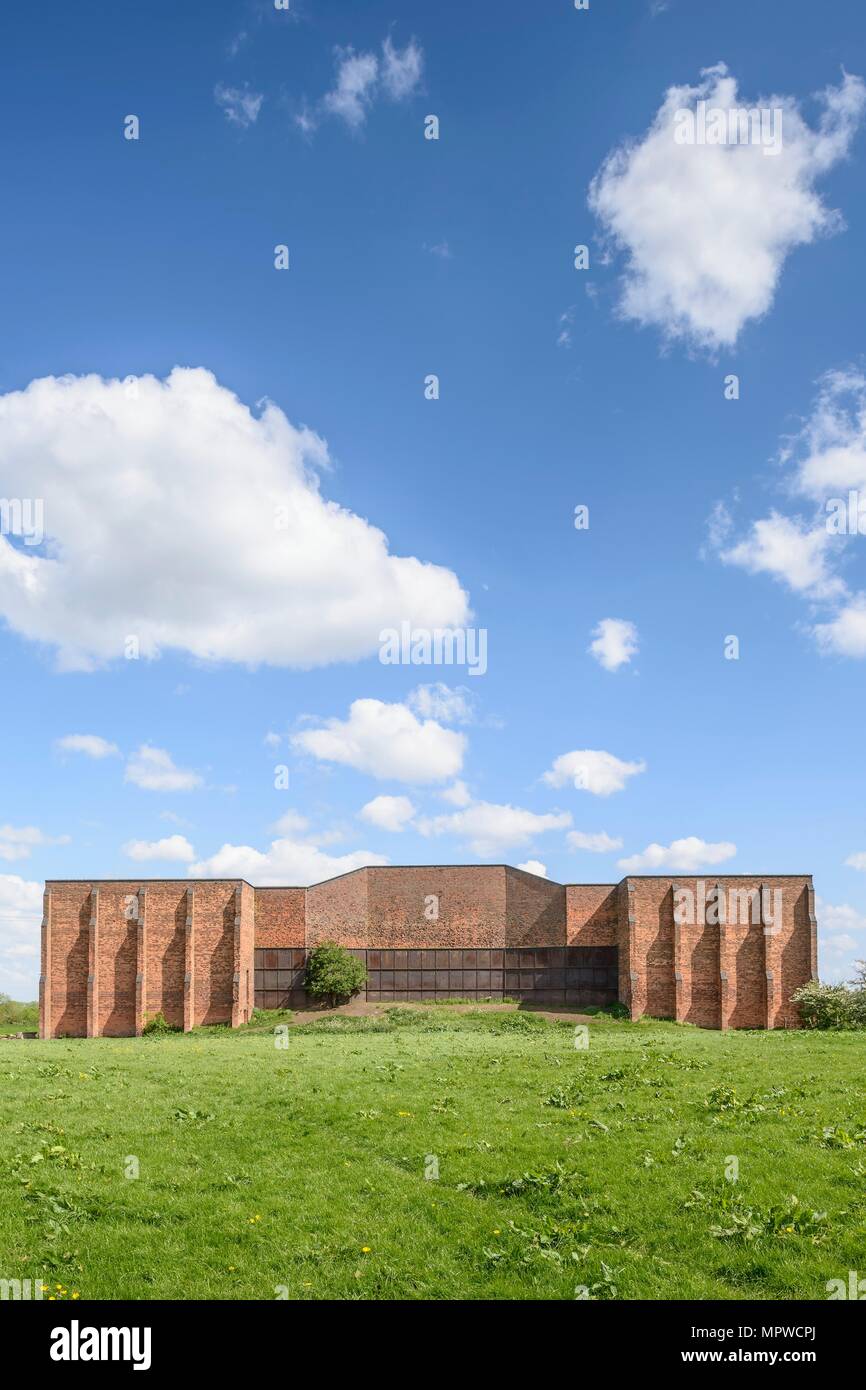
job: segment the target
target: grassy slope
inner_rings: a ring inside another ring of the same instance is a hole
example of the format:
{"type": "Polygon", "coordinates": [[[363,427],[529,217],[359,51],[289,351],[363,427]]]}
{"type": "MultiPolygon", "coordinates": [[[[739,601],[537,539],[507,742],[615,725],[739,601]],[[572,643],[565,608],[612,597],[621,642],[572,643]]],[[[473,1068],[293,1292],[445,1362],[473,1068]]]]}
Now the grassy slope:
{"type": "Polygon", "coordinates": [[[209,1030],[163,1038],[0,1043],[0,1277],[43,1276],[84,1298],[272,1298],[282,1284],[293,1298],[574,1298],[577,1284],[623,1298],[825,1298],[825,1281],[866,1267],[866,1035],[794,1032],[723,1035],[660,1023],[593,1022],[588,1051],[575,1050],[572,1027],[521,1015],[458,1016],[433,1008],[398,1026],[364,1019],[290,1030],[287,1049],[276,1049],[270,1032],[209,1030]],[[791,1195],[828,1216],[816,1229],[770,1209],[791,1195]],[[740,1181],[732,1186],[722,1175],[730,1155],[739,1159],[740,1181]],[[424,1180],[426,1155],[438,1157],[440,1180],[424,1180]],[[140,1163],[137,1181],[123,1176],[129,1155],[140,1163]]]}

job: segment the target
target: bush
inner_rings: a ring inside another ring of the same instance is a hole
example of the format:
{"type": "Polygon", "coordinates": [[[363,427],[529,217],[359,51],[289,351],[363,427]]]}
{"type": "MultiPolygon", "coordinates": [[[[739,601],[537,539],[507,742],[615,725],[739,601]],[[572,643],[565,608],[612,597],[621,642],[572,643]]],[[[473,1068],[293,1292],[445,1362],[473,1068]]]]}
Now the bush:
{"type": "Polygon", "coordinates": [[[38,1002],[20,1002],[12,1000],[8,995],[0,994],[0,1032],[11,1031],[33,1031],[38,1029],[39,1023],[39,1007],[38,1002]]]}
{"type": "Polygon", "coordinates": [[[798,1005],[804,1026],[817,1029],[852,1029],[866,1027],[866,981],[861,963],[857,963],[861,967],[859,979],[849,984],[828,985],[817,981],[811,981],[797,990],[791,998],[798,1005]]]}
{"type": "Polygon", "coordinates": [[[142,1030],[143,1035],[159,1035],[178,1032],[178,1028],[168,1023],[162,1010],[149,1017],[147,1017],[142,1030]]]}
{"type": "Polygon", "coordinates": [[[308,960],[305,983],[306,991],[317,999],[326,999],[332,1005],[349,999],[366,984],[367,974],[364,964],[343,947],[333,942],[323,942],[313,950],[308,960]]]}

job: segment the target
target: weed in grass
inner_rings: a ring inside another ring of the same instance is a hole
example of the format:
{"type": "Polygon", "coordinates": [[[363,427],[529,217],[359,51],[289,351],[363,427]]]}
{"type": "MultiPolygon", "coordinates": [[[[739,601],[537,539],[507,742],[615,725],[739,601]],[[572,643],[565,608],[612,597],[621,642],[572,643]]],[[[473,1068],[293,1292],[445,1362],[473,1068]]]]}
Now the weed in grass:
{"type": "Polygon", "coordinates": [[[487,1299],[606,1297],[615,1285],[618,1298],[821,1298],[836,1268],[857,1268],[866,1237],[862,1093],[866,1035],[841,1032],[715,1034],[654,1021],[633,1024],[595,1015],[590,1050],[575,1052],[572,1027],[524,1012],[395,1007],[381,1016],[292,1024],[287,1050],[274,1048],[273,1017],[241,1030],[218,1028],[139,1039],[0,1042],[0,1113],[0,1247],[85,1298],[269,1299],[284,1285],[290,1298],[487,1299]],[[721,1185],[725,1159],[733,1152],[739,1159],[741,1183],[721,1185]],[[121,1156],[140,1160],[139,1180],[124,1182],[121,1156]],[[437,1155],[440,1181],[425,1180],[425,1156],[437,1155]],[[695,1190],[713,1198],[704,1207],[686,1207],[695,1190]]]}

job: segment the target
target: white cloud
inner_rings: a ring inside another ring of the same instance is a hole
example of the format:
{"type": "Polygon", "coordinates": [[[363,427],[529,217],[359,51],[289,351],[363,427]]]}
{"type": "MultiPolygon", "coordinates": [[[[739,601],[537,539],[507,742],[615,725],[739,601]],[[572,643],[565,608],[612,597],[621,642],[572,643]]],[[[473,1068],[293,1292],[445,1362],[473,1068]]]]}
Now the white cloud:
{"type": "Polygon", "coordinates": [[[295,735],[292,741],[295,748],[320,760],[348,766],[382,780],[389,779],[410,783],[427,784],[452,778],[461,770],[466,744],[466,735],[445,728],[430,718],[420,722],[406,705],[385,703],[375,699],[358,699],[351,704],[348,720],[329,719],[322,727],[303,731],[295,735]]]}
{"type": "Polygon", "coordinates": [[[321,495],[317,470],[329,464],[326,444],[308,428],[296,429],[272,402],[255,415],[204,369],[175,369],[164,382],[150,376],[107,381],[96,376],[41,379],[0,398],[0,495],[48,497],[46,553],[28,554],[0,535],[0,613],[18,634],[57,647],[61,667],[85,669],[123,656],[126,637],[137,636],[143,658],[174,648],[205,660],[304,668],[370,656],[379,650],[379,632],[402,623],[433,629],[465,626],[469,616],[466,596],[452,571],[408,557],[391,556],[383,532],[321,495]]]}
{"type": "Polygon", "coordinates": [[[463,687],[451,688],[441,681],[419,686],[410,693],[406,701],[410,709],[421,718],[432,718],[447,723],[469,723],[473,714],[470,693],[463,687]]]}
{"type": "Polygon", "coordinates": [[[43,886],[40,882],[27,881],[16,875],[0,874],[0,991],[20,1000],[28,1001],[37,998],[40,963],[40,928],[43,904],[43,886]]]}
{"type": "Polygon", "coordinates": [[[831,621],[815,625],[814,634],[819,646],[823,651],[837,655],[858,658],[866,657],[866,593],[861,592],[854,595],[836,614],[831,621]]]}
{"type": "Polygon", "coordinates": [[[588,833],[577,831],[572,831],[566,837],[566,842],[570,848],[595,853],[606,853],[621,848],[623,843],[621,839],[611,837],[604,832],[588,833]]]}
{"type": "Polygon", "coordinates": [[[292,808],[281,815],[271,828],[278,835],[290,837],[301,834],[309,829],[309,819],[292,808]]]}
{"type": "Polygon", "coordinates": [[[8,824],[0,826],[0,860],[15,861],[28,858],[34,848],[65,844],[69,843],[70,836],[49,837],[35,826],[15,827],[8,824]]]}
{"type": "Polygon", "coordinates": [[[269,748],[274,749],[280,747],[282,740],[282,736],[274,731],[268,731],[265,735],[263,739],[264,744],[269,748]]]}
{"type": "Polygon", "coordinates": [[[256,123],[265,96],[251,90],[247,87],[241,88],[228,87],[218,82],[214,90],[214,95],[217,105],[221,108],[229,122],[244,129],[256,123]]]}
{"type": "Polygon", "coordinates": [[[662,870],[688,872],[715,865],[733,857],[736,853],[736,845],[730,842],[709,843],[697,837],[692,836],[673,841],[668,847],[653,842],[643,852],[619,860],[618,865],[628,873],[662,870]]]}
{"type": "Polygon", "coordinates": [[[361,818],[370,824],[387,831],[398,832],[405,830],[414,817],[416,808],[407,796],[387,796],[383,795],[375,798],[364,805],[359,813],[361,818]]]}
{"type": "Polygon", "coordinates": [[[201,786],[203,778],[193,771],[176,767],[170,754],[166,750],[144,744],[128,759],[124,780],[147,790],[158,791],[188,791],[201,786]]]}
{"type": "Polygon", "coordinates": [[[819,975],[822,980],[829,983],[846,982],[854,978],[857,962],[866,958],[866,917],[848,904],[832,905],[816,895],[816,916],[818,924],[818,943],[819,975]]]}
{"type": "Polygon", "coordinates": [[[117,745],[97,735],[89,734],[70,734],[57,740],[57,747],[64,751],[82,753],[94,759],[101,759],[112,756],[119,756],[120,751],[117,745]]]}
{"type": "Polygon", "coordinates": [[[379,76],[379,65],[377,57],[370,53],[357,54],[351,49],[338,49],[339,60],[335,86],[323,99],[324,108],[331,114],[341,117],[352,129],[356,129],[363,124],[373,99],[373,93],[379,76]]]}
{"type": "Polygon", "coordinates": [[[720,554],[724,563],[736,565],[754,574],[767,573],[784,582],[795,592],[810,592],[816,597],[828,597],[844,590],[844,584],[830,575],[827,560],[832,540],[823,524],[810,528],[798,518],[790,518],[773,511],[769,517],[755,521],[745,539],[720,554]]]}
{"type": "Polygon", "coordinates": [[[639,649],[638,634],[635,624],[627,620],[611,618],[605,618],[600,621],[593,632],[594,639],[588,650],[605,670],[613,671],[630,662],[639,649]]]}
{"type": "MultiPolygon", "coordinates": [[[[356,52],[351,48],[336,48],[337,68],[334,86],[322,99],[318,109],[344,120],[351,130],[360,130],[375,102],[381,95],[394,102],[405,101],[412,97],[419,88],[423,67],[423,51],[413,38],[402,50],[394,46],[389,36],[383,41],[381,61],[373,52],[356,52]]],[[[294,120],[305,133],[310,134],[317,126],[316,114],[306,104],[294,120]]]]}
{"type": "Polygon", "coordinates": [[[784,515],[773,509],[768,517],[752,522],[743,540],[726,547],[734,521],[723,504],[717,504],[710,526],[710,542],[725,563],[737,565],[752,573],[768,573],[813,605],[827,605],[831,612],[826,620],[814,623],[811,633],[824,653],[859,658],[866,656],[866,591],[850,588],[837,571],[848,558],[852,535],[856,539],[861,527],[866,531],[866,376],[857,369],[828,372],[821,378],[812,411],[797,434],[785,441],[779,455],[784,489],[791,495],[805,499],[816,508],[809,518],[784,515]],[[852,493],[855,504],[852,513],[848,503],[852,493]]]}
{"type": "Polygon", "coordinates": [[[844,863],[848,866],[860,871],[866,871],[866,852],[857,852],[847,857],[844,863]]]}
{"type": "Polygon", "coordinates": [[[457,807],[464,807],[470,804],[472,796],[465,782],[458,778],[452,785],[439,792],[439,798],[457,807]]]}
{"type": "Polygon", "coordinates": [[[366,866],[388,864],[388,858],[368,851],[362,850],[339,856],[330,856],[310,842],[281,838],[272,842],[268,850],[263,852],[249,846],[226,844],[211,857],[192,864],[188,871],[191,877],[241,877],[258,886],[305,886],[366,866]]]}
{"type": "Polygon", "coordinates": [[[394,102],[407,99],[414,94],[420,83],[423,67],[423,52],[413,37],[401,52],[392,43],[390,37],[386,37],[383,44],[382,78],[386,93],[394,102]]]}
{"type": "Polygon", "coordinates": [[[545,865],[537,860],[531,859],[515,866],[519,869],[525,872],[530,873],[543,878],[547,878],[547,869],[545,865]]]}
{"type": "Polygon", "coordinates": [[[126,843],[123,847],[123,853],[128,857],[137,861],[162,860],[177,862],[191,862],[195,857],[195,851],[189,841],[183,835],[177,834],[156,841],[134,840],[126,843]]]}
{"type": "Polygon", "coordinates": [[[558,316],[558,336],[556,342],[558,348],[570,349],[572,345],[572,329],[574,322],[576,306],[570,306],[558,316]]]}
{"type": "Polygon", "coordinates": [[[620,304],[623,315],[643,325],[655,325],[666,335],[712,350],[733,345],[746,322],[763,316],[771,306],[785,260],[794,248],[841,229],[842,221],[815,193],[815,182],[847,154],[864,109],[864,83],[845,73],[840,84],[821,93],[823,108],[817,127],[806,124],[793,98],[775,96],[745,103],[738,95],[736,80],[721,63],[702,71],[700,83],[670,88],[645,135],[620,146],[610,155],[591,183],[588,202],[616,246],[627,254],[620,304]],[[684,144],[675,142],[678,110],[696,110],[699,100],[727,112],[743,106],[774,109],[782,112],[781,149],[768,155],[758,144],[684,144]]]}
{"type": "Polygon", "coordinates": [[[646,770],[645,761],[631,762],[624,761],[603,750],[575,750],[556,758],[551,769],[544,774],[542,779],[548,786],[559,787],[570,783],[580,790],[585,790],[595,795],[607,796],[624,788],[629,778],[646,770]]]}
{"type": "Polygon", "coordinates": [[[466,842],[474,853],[483,858],[493,857],[514,847],[526,844],[540,833],[569,826],[572,818],[569,813],[538,814],[519,807],[478,801],[461,810],[419,821],[419,828],[424,835],[452,834],[466,842]]]}

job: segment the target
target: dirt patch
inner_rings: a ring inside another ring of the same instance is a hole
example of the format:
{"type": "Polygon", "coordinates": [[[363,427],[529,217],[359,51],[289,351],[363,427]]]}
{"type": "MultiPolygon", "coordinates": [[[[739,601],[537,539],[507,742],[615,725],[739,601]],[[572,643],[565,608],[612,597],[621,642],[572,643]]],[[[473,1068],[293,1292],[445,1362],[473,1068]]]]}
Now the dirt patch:
{"type": "Polygon", "coordinates": [[[439,1004],[428,1001],[420,1001],[416,1004],[409,1001],[395,1001],[391,1003],[371,1003],[361,1000],[353,1000],[346,1004],[333,1008],[310,1008],[294,1010],[289,1021],[290,1026],[309,1022],[317,1018],[338,1016],[357,1017],[382,1017],[389,1008],[419,1008],[443,1014],[462,1014],[472,1012],[514,1013],[519,1012],[536,1014],[550,1021],[562,1021],[578,1023],[590,1023],[593,1016],[565,1007],[558,1009],[546,1009],[501,1001],[452,1004],[439,1004]]]}

